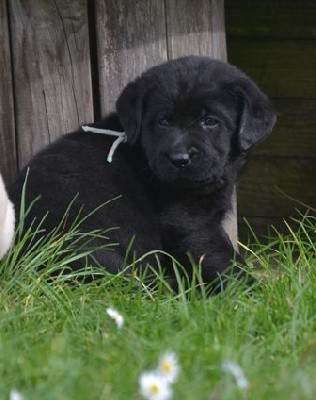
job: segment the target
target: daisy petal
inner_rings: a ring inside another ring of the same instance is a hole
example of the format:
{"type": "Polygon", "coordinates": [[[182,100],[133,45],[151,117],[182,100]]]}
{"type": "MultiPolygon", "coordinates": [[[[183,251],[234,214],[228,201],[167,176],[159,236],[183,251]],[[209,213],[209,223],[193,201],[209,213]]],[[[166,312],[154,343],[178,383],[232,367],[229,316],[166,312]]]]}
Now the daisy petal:
{"type": "Polygon", "coordinates": [[[242,369],[239,365],[232,361],[224,361],[222,364],[222,370],[227,373],[230,373],[236,380],[237,385],[239,389],[243,390],[247,390],[249,386],[249,383],[242,369]]]}
{"type": "Polygon", "coordinates": [[[22,395],[18,390],[14,389],[12,389],[10,393],[10,400],[22,400],[24,399],[22,395]]]}
{"type": "Polygon", "coordinates": [[[157,371],[170,383],[174,383],[176,380],[179,374],[180,370],[180,368],[176,354],[170,351],[168,351],[164,354],[163,354],[159,361],[158,367],[157,371]]]}
{"type": "Polygon", "coordinates": [[[121,314],[120,315],[116,309],[110,307],[106,309],[107,314],[114,320],[116,324],[119,329],[122,328],[122,327],[124,323],[124,318],[121,314]]]}
{"type": "Polygon", "coordinates": [[[144,399],[149,400],[168,400],[172,399],[172,389],[166,379],[158,373],[154,371],[146,371],[141,374],[139,381],[140,387],[140,392],[144,399]]]}

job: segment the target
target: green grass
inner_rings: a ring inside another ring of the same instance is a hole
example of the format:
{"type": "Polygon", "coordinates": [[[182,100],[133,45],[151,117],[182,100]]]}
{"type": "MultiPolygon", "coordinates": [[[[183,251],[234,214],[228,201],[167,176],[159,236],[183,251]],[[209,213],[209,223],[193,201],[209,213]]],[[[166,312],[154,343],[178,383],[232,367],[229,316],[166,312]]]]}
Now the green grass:
{"type": "Polygon", "coordinates": [[[58,274],[59,268],[67,268],[67,263],[78,257],[71,247],[66,251],[63,245],[79,236],[80,221],[75,224],[70,232],[63,236],[57,231],[40,241],[29,231],[26,235],[31,244],[20,235],[14,248],[0,264],[1,293],[0,310],[0,399],[8,399],[10,391],[14,388],[20,391],[25,399],[85,399],[140,399],[138,380],[142,371],[153,368],[162,353],[170,349],[177,354],[181,368],[179,379],[174,385],[174,399],[216,400],[237,399],[316,399],[316,278],[315,239],[316,219],[302,216],[296,233],[290,230],[287,235],[277,234],[265,247],[257,242],[249,247],[249,269],[259,278],[251,294],[245,286],[232,280],[225,292],[210,298],[192,288],[189,293],[172,294],[161,277],[157,287],[148,287],[141,277],[127,278],[122,275],[112,276],[96,270],[103,277],[91,283],[80,283],[80,274],[58,274]],[[226,360],[235,361],[241,366],[250,384],[248,391],[239,390],[234,379],[221,370],[221,363],[226,360]],[[125,317],[125,325],[119,330],[105,311],[110,306],[115,307],[125,317]],[[29,247],[23,257],[19,257],[25,245],[29,247]],[[39,265],[47,265],[44,269],[37,271],[39,265]],[[55,270],[54,278],[47,278],[55,270]]]}

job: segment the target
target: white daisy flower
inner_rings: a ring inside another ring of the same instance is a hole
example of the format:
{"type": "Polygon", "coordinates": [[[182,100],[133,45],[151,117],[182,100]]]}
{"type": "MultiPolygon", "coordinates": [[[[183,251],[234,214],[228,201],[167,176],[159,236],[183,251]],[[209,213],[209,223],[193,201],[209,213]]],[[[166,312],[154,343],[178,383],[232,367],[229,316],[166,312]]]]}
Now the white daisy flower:
{"type": "Polygon", "coordinates": [[[144,399],[149,400],[168,400],[172,399],[172,389],[169,383],[161,374],[156,371],[146,371],[141,374],[139,381],[140,387],[140,392],[144,399]]]}
{"type": "Polygon", "coordinates": [[[23,400],[24,398],[21,393],[17,390],[16,389],[12,389],[10,393],[10,400],[23,400]]]}
{"type": "Polygon", "coordinates": [[[170,351],[168,351],[160,357],[157,371],[170,383],[174,383],[176,380],[178,376],[180,369],[180,368],[176,354],[170,351]]]}
{"type": "Polygon", "coordinates": [[[224,361],[222,364],[222,370],[233,375],[236,380],[237,385],[239,389],[243,390],[247,390],[249,386],[249,383],[242,369],[239,365],[232,361],[224,361]]]}
{"type": "Polygon", "coordinates": [[[120,313],[119,315],[118,311],[113,308],[110,307],[106,309],[107,314],[114,320],[116,324],[119,329],[122,328],[122,327],[124,323],[124,318],[120,313]]]}

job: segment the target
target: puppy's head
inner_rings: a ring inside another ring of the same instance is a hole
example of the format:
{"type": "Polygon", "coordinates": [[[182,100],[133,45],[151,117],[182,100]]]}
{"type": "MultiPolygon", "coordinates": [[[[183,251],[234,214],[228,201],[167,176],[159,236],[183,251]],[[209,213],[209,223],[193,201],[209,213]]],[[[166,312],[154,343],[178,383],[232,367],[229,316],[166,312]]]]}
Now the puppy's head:
{"type": "Polygon", "coordinates": [[[131,145],[138,144],[142,146],[149,165],[154,174],[162,181],[178,185],[195,186],[213,183],[217,185],[226,180],[233,163],[239,156],[244,154],[270,133],[276,121],[276,117],[267,98],[247,76],[231,65],[210,58],[190,56],[178,59],[150,69],[125,88],[117,102],[117,112],[131,145]]]}

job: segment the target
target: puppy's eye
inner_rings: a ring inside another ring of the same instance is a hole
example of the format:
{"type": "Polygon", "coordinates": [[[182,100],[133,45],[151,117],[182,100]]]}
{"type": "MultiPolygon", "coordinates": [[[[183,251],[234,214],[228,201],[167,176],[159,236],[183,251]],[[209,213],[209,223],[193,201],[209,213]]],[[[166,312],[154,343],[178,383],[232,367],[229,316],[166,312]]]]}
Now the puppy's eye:
{"type": "Polygon", "coordinates": [[[207,117],[203,117],[201,120],[202,125],[209,127],[214,127],[218,126],[219,123],[218,119],[217,119],[213,117],[205,116],[207,117]]]}
{"type": "Polygon", "coordinates": [[[167,127],[171,125],[171,120],[169,118],[165,117],[162,117],[157,120],[159,126],[163,127],[167,127]]]}

